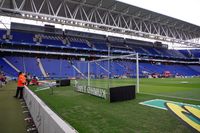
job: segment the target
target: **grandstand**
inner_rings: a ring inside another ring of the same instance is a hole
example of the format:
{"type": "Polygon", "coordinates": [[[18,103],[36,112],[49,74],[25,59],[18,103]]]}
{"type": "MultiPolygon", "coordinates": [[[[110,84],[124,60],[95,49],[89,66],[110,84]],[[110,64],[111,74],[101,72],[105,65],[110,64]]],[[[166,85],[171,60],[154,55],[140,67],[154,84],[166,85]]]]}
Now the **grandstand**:
{"type": "MultiPolygon", "coordinates": [[[[87,57],[101,58],[101,56],[106,56],[106,53],[108,53],[108,43],[104,40],[87,39],[82,39],[78,37],[66,37],[68,41],[67,45],[62,42],[62,40],[50,40],[57,38],[54,36],[48,36],[47,34],[48,39],[42,39],[42,42],[33,43],[34,37],[36,34],[29,37],[24,37],[28,40],[22,40],[26,32],[23,33],[19,32],[10,32],[13,38],[4,42],[2,37],[2,43],[5,43],[1,47],[2,51],[5,50],[2,56],[2,64],[11,65],[3,69],[4,65],[2,65],[2,69],[7,73],[12,69],[12,71],[15,71],[12,76],[16,76],[16,71],[21,71],[30,72],[34,75],[41,77],[46,77],[46,73],[48,73],[50,77],[66,77],[75,78],[77,74],[73,67],[73,63],[79,60],[82,56],[87,59],[90,59],[87,57]],[[70,70],[71,73],[65,73],[64,70],[70,70]],[[50,57],[44,57],[45,54],[50,57]],[[34,54],[30,54],[32,50],[34,54]],[[61,55],[66,54],[66,57],[61,55]],[[51,60],[51,57],[56,58],[51,60]],[[19,46],[23,44],[23,47],[19,46]],[[25,53],[20,55],[19,53],[25,53]],[[12,56],[9,54],[12,53],[12,56]],[[97,42],[100,41],[100,43],[97,42]]],[[[139,43],[150,44],[147,46],[140,46],[136,41],[132,40],[132,44],[126,42],[123,38],[123,43],[117,41],[111,42],[111,51],[112,55],[122,55],[134,53],[139,53],[141,57],[140,72],[144,71],[144,70],[150,73],[157,73],[161,74],[165,71],[171,71],[174,76],[177,73],[184,76],[197,76],[200,74],[198,70],[199,64],[199,60],[200,52],[197,50],[170,50],[163,48],[156,48],[153,43],[147,42],[141,42],[139,43]]],[[[79,32],[75,33],[79,35],[79,32]]],[[[45,36],[44,34],[41,36],[45,36]]],[[[120,63],[123,64],[123,62],[120,63]]]]}
{"type": "MultiPolygon", "coordinates": [[[[113,0],[44,0],[38,1],[30,0],[0,0],[0,7],[0,71],[4,72],[7,76],[17,78],[18,72],[23,71],[42,80],[68,79],[74,81],[80,79],[88,79],[89,68],[86,62],[118,56],[130,55],[138,53],[139,57],[139,77],[142,80],[141,84],[143,93],[139,94],[139,98],[135,101],[140,102],[145,99],[154,99],[152,95],[146,96],[150,91],[144,86],[148,86],[143,81],[150,85],[157,81],[157,85],[161,82],[176,86],[171,80],[186,83],[184,80],[195,80],[194,86],[196,90],[185,89],[185,91],[192,91],[188,95],[180,91],[174,92],[167,92],[168,88],[163,87],[166,92],[164,93],[158,89],[155,98],[163,98],[162,95],[169,96],[167,100],[177,100],[169,98],[180,98],[178,101],[190,99],[189,103],[199,104],[199,84],[195,82],[199,81],[200,73],[200,27],[183,21],[137,7],[113,0]],[[165,80],[157,80],[157,78],[169,78],[165,80]],[[182,81],[176,78],[184,78],[182,81]],[[156,78],[154,81],[149,78],[156,78]]],[[[106,62],[94,63],[91,70],[92,78],[104,82],[104,80],[117,78],[114,84],[123,84],[124,80],[132,82],[137,77],[136,68],[132,67],[137,65],[136,61],[129,59],[119,59],[110,62],[109,67],[113,70],[109,69],[106,62]]],[[[62,114],[70,114],[70,112],[63,112],[59,115],[68,122],[65,118],[69,118],[69,123],[76,126],[74,128],[81,132],[87,132],[88,125],[83,126],[84,120],[77,124],[69,117],[62,114]]],[[[38,95],[49,103],[56,113],[60,113],[60,111],[54,103],[47,99],[44,94],[39,92],[38,95]]],[[[148,132],[148,129],[140,130],[135,125],[133,130],[129,130],[130,126],[126,128],[124,124],[121,132],[131,131],[148,132]]],[[[106,131],[97,126],[95,129],[88,129],[88,132],[106,131]]],[[[181,129],[176,132],[190,132],[180,125],[181,129]]],[[[170,125],[169,132],[176,127],[170,125]]],[[[92,101],[94,105],[100,99],[92,101]]],[[[163,132],[162,125],[158,132],[163,132]]],[[[156,132],[155,128],[149,132],[156,132]]],[[[68,91],[73,95],[75,92],[68,91]]],[[[118,132],[114,129],[113,132],[118,132]]],[[[69,100],[69,97],[65,99],[69,100]]]]}
{"type": "MultiPolygon", "coordinates": [[[[67,77],[76,78],[76,70],[73,69],[73,62],[80,59],[82,56],[87,59],[90,57],[100,58],[108,53],[108,47],[110,47],[110,52],[114,55],[122,55],[134,53],[139,53],[141,57],[140,72],[144,71],[144,70],[150,73],[157,73],[161,74],[165,71],[171,71],[174,76],[177,73],[184,76],[199,76],[198,66],[199,64],[200,50],[179,50],[163,48],[157,47],[156,43],[126,39],[117,37],[108,36],[108,40],[107,38],[102,36],[102,39],[97,40],[95,34],[89,33],[77,32],[73,31],[73,37],[67,34],[71,31],[63,31],[60,29],[56,29],[62,31],[60,35],[56,35],[47,33],[31,33],[31,34],[26,31],[18,31],[15,29],[10,29],[10,35],[13,38],[8,40],[3,39],[4,33],[1,38],[2,42],[1,48],[4,53],[2,56],[2,61],[6,64],[11,66],[9,67],[2,68],[6,73],[12,69],[12,71],[18,71],[33,72],[32,74],[40,77],[44,77],[47,75],[44,73],[48,73],[50,77],[67,77]],[[72,70],[68,74],[63,71],[66,69],[72,70]],[[86,34],[88,37],[80,37],[80,34],[86,34]],[[44,58],[44,54],[48,55],[50,59],[44,58]],[[36,39],[35,37],[41,38],[38,41],[34,42],[36,39]],[[23,52],[26,56],[22,55],[18,54],[23,52]],[[9,56],[9,53],[12,53],[12,56],[9,56]],[[153,64],[152,65],[153,61],[158,63],[153,64]],[[57,58],[52,60],[51,57],[57,58]],[[34,54],[30,54],[32,50],[34,54]],[[182,69],[178,69],[180,65],[182,69]],[[66,57],[61,55],[66,54],[66,57]],[[61,35],[65,33],[65,36],[61,35]],[[64,41],[64,37],[66,41],[64,41]],[[76,58],[73,56],[77,56],[76,58]]],[[[14,27],[16,23],[11,23],[11,27],[14,27]]],[[[21,26],[25,26],[22,24],[16,24],[16,25],[21,26]]],[[[5,30],[1,30],[1,33],[5,32],[5,30]]],[[[17,76],[14,72],[12,76],[17,76]]],[[[27,27],[31,27],[31,25],[26,25],[27,27]]]]}

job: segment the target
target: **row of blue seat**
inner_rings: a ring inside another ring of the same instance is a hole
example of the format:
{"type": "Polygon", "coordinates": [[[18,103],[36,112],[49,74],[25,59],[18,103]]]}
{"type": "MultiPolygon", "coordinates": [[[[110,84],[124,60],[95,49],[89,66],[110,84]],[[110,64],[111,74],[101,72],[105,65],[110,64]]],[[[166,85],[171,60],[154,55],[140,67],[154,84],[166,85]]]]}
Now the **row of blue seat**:
{"type": "MultiPolygon", "coordinates": [[[[88,73],[88,64],[84,61],[74,60],[54,59],[42,58],[40,59],[46,73],[51,77],[67,77],[72,78],[77,77],[82,78],[86,78],[88,73]]],[[[135,76],[136,74],[136,66],[135,62],[123,61],[113,61],[111,62],[109,68],[108,65],[108,61],[102,61],[100,62],[96,62],[90,63],[90,72],[94,77],[107,76],[108,76],[108,74],[112,77],[117,76],[115,75],[121,76],[128,75],[135,76]]],[[[151,74],[152,73],[156,73],[163,74],[164,71],[170,71],[173,75],[177,74],[185,76],[195,76],[200,75],[200,66],[198,65],[189,65],[173,64],[169,65],[161,64],[154,64],[141,62],[139,65],[140,67],[140,75],[142,75],[144,70],[145,71],[151,74]]],[[[36,76],[41,77],[45,76],[41,72],[39,65],[39,61],[38,63],[37,58],[31,57],[21,57],[7,56],[6,59],[18,69],[21,71],[24,71],[36,76]]],[[[6,72],[8,75],[17,76],[17,72],[10,66],[1,58],[0,61],[1,67],[0,67],[2,71],[6,72]]]]}
{"type": "MultiPolygon", "coordinates": [[[[200,50],[175,50],[159,49],[151,47],[143,46],[142,47],[135,44],[130,44],[125,46],[124,44],[121,44],[121,47],[125,47],[120,50],[125,51],[126,51],[127,47],[127,46],[134,51],[142,54],[164,56],[168,57],[185,58],[199,58],[200,56],[200,50]]],[[[68,46],[77,48],[94,49],[104,50],[108,50],[107,42],[103,41],[96,40],[94,39],[89,42],[93,45],[89,45],[86,41],[80,41],[83,39],[68,39],[70,40],[68,46]]],[[[33,41],[33,39],[35,36],[35,34],[33,33],[22,32],[12,31],[11,34],[13,37],[12,41],[14,42],[35,44],[37,43],[33,41]]],[[[45,45],[54,46],[58,46],[63,47],[67,45],[65,44],[63,44],[62,40],[55,40],[50,37],[48,38],[43,38],[41,42],[40,43],[45,45]]],[[[0,30],[0,38],[2,41],[4,35],[6,34],[6,31],[4,30],[0,30]]],[[[112,43],[112,45],[117,45],[117,43],[112,43]]]]}

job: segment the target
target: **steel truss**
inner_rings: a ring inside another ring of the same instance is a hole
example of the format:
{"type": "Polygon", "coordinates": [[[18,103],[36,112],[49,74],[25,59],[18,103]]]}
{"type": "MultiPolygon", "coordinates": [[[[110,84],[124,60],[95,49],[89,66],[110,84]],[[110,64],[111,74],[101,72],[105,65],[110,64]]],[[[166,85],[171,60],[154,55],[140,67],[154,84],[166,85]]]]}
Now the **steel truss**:
{"type": "Polygon", "coordinates": [[[200,47],[200,27],[191,24],[172,18],[149,11],[115,1],[111,0],[47,0],[0,0],[0,10],[2,15],[13,15],[18,17],[22,17],[28,19],[32,19],[64,24],[77,25],[82,27],[86,27],[120,33],[126,34],[159,40],[164,41],[178,43],[189,46],[200,47]]]}

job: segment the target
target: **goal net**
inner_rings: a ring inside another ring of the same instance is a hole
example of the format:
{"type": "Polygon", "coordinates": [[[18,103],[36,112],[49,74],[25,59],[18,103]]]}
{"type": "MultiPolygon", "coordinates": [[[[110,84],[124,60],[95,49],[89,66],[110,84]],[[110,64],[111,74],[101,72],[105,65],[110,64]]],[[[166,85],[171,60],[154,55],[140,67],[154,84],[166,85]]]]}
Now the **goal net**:
{"type": "Polygon", "coordinates": [[[82,92],[87,93],[101,97],[106,99],[109,95],[109,89],[113,87],[127,86],[134,85],[136,86],[136,92],[139,92],[139,71],[138,54],[134,53],[136,54],[125,55],[115,56],[111,56],[104,58],[94,60],[86,61],[77,61],[76,67],[79,77],[76,78],[75,82],[75,86],[76,90],[82,92]]]}

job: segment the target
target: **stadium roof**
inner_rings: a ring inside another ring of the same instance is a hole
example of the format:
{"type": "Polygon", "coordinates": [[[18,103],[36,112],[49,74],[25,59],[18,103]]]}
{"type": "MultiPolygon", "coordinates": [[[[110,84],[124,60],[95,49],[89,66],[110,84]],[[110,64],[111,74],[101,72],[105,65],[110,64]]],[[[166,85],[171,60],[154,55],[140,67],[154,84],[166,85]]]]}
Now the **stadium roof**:
{"type": "Polygon", "coordinates": [[[123,3],[118,1],[112,0],[0,0],[0,11],[1,15],[20,17],[28,19],[31,19],[47,21],[64,24],[77,25],[82,27],[86,27],[114,32],[120,32],[124,34],[129,34],[137,36],[141,36],[145,38],[153,38],[164,41],[181,43],[189,46],[200,47],[200,40],[199,42],[200,34],[200,27],[196,25],[186,22],[167,16],[147,10],[134,6],[123,3]]]}

